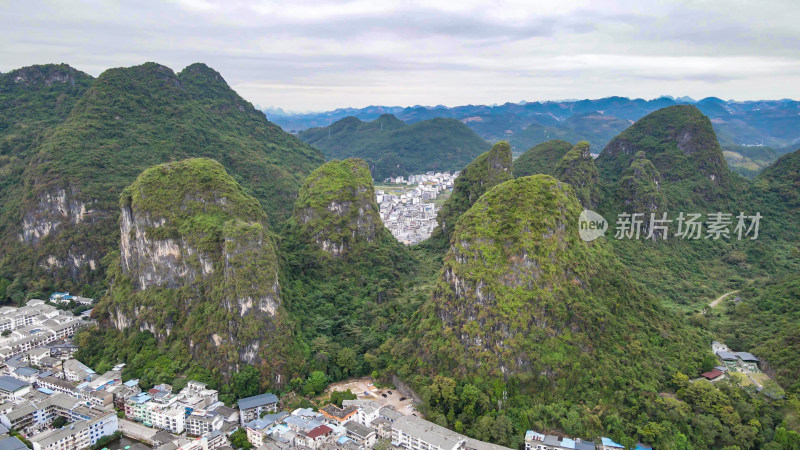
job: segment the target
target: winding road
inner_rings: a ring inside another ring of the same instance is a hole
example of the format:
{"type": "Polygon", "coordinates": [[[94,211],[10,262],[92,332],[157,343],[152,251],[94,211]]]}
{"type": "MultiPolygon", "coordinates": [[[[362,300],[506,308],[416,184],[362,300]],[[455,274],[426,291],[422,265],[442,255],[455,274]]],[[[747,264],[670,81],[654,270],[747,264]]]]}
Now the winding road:
{"type": "Polygon", "coordinates": [[[724,294],[712,301],[709,305],[710,308],[713,308],[717,306],[721,301],[730,295],[734,294],[739,292],[739,290],[735,290],[724,294]]]}

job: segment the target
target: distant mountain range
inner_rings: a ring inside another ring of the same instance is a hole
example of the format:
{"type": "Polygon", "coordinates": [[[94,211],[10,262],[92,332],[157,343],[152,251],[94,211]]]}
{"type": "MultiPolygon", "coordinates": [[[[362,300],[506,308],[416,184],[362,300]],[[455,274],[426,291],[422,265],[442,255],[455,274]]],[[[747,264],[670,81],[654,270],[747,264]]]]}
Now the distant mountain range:
{"type": "Polygon", "coordinates": [[[616,97],[588,100],[507,103],[500,105],[469,105],[453,107],[438,106],[426,107],[371,106],[363,108],[345,108],[324,112],[291,115],[272,109],[265,111],[269,119],[293,134],[312,127],[326,127],[346,117],[355,117],[363,121],[371,121],[385,114],[390,114],[403,121],[410,124],[434,118],[447,118],[459,120],[471,128],[480,137],[490,142],[509,140],[515,153],[520,153],[537,144],[553,139],[560,139],[574,143],[580,140],[590,141],[592,153],[599,153],[612,138],[640,118],[659,109],[678,104],[693,104],[710,119],[722,146],[769,146],[779,155],[795,150],[800,140],[800,102],[792,100],[746,101],[727,101],[712,97],[696,101],[688,97],[676,98],[666,96],[651,100],[616,97]]]}
{"type": "Polygon", "coordinates": [[[343,159],[351,157],[362,158],[368,162],[374,179],[382,179],[394,176],[425,172],[431,170],[444,171],[454,171],[462,169],[471,161],[489,148],[489,144],[463,123],[454,119],[435,118],[408,125],[389,114],[385,114],[370,122],[363,122],[355,117],[349,116],[328,126],[308,129],[300,132],[296,135],[305,142],[319,148],[327,159],[343,159]]]}

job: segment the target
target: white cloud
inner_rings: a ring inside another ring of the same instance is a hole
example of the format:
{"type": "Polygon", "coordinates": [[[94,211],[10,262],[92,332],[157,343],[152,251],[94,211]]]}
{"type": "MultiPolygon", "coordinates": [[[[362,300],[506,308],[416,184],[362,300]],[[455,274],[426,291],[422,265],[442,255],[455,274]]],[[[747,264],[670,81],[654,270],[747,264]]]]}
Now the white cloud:
{"type": "Polygon", "coordinates": [[[608,95],[651,97],[666,94],[746,99],[800,97],[800,10],[792,2],[708,1],[609,2],[585,1],[534,2],[527,0],[499,2],[477,1],[317,1],[267,2],[186,0],[164,3],[151,0],[135,4],[123,2],[18,2],[5,4],[0,19],[0,71],[37,63],[65,62],[96,76],[106,68],[156,61],[178,70],[195,61],[205,62],[219,71],[234,88],[255,104],[280,106],[288,110],[319,110],[345,106],[490,103],[563,98],[595,98],[608,95]]]}

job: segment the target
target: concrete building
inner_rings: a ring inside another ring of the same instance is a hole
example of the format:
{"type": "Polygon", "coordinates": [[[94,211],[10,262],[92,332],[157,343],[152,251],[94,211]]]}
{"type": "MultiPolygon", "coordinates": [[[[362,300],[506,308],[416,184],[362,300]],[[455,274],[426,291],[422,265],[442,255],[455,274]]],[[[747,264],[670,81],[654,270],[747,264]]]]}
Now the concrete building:
{"type": "Polygon", "coordinates": [[[118,430],[118,422],[116,414],[110,413],[102,417],[85,421],[81,421],[70,424],[63,428],[39,434],[30,439],[34,450],[63,450],[80,449],[92,446],[103,436],[111,435],[118,430]]]}
{"type": "Polygon", "coordinates": [[[258,418],[262,412],[275,413],[277,409],[278,398],[275,394],[269,393],[259,395],[245,398],[238,400],[240,426],[244,427],[246,423],[258,418]]]}

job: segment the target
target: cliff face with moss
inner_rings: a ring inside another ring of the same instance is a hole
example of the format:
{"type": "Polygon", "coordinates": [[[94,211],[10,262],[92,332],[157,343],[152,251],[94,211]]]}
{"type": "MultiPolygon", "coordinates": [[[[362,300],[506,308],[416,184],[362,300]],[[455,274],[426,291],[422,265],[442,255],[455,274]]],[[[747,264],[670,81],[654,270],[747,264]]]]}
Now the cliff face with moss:
{"type": "Polygon", "coordinates": [[[364,160],[351,158],[343,161],[331,161],[314,170],[304,183],[294,208],[293,219],[306,237],[315,243],[321,250],[334,257],[339,258],[347,255],[352,246],[362,241],[368,243],[374,242],[378,238],[378,234],[385,232],[380,218],[369,168],[364,160]]]}
{"type": "Polygon", "coordinates": [[[561,140],[551,140],[539,144],[531,148],[514,160],[514,177],[521,177],[539,174],[552,174],[561,158],[574,147],[571,143],[561,140]]]}
{"type": "Polygon", "coordinates": [[[496,185],[513,178],[512,170],[513,166],[511,148],[507,142],[502,141],[495,144],[489,152],[484,153],[479,156],[463,169],[455,180],[452,194],[443,205],[437,216],[438,227],[434,231],[429,241],[444,248],[449,241],[458,218],[465,212],[487,191],[496,185]]]}
{"type": "MultiPolygon", "coordinates": [[[[488,376],[533,389],[526,393],[543,399],[563,394],[567,398],[593,397],[596,401],[619,387],[612,387],[614,374],[628,373],[633,377],[625,383],[646,383],[649,376],[663,379],[671,372],[653,369],[667,365],[677,368],[696,366],[702,355],[702,343],[691,340],[693,333],[679,320],[670,316],[648,293],[629,281],[622,266],[602,239],[587,244],[578,237],[578,217],[582,208],[570,186],[545,174],[505,182],[488,191],[459,220],[432,299],[424,309],[417,332],[425,353],[422,357],[434,372],[452,373],[463,379],[488,376]],[[607,379],[608,385],[587,381],[586,376],[607,379]],[[545,385],[551,391],[538,393],[545,385]]],[[[614,402],[610,395],[604,401],[614,402]]]]}
{"type": "Polygon", "coordinates": [[[644,152],[645,159],[649,160],[662,178],[666,200],[674,207],[713,202],[724,196],[730,184],[730,173],[709,119],[694,106],[680,105],[658,110],[644,117],[613,139],[601,153],[596,162],[603,179],[616,183],[640,151],[644,152]]]}
{"type": "Polygon", "coordinates": [[[0,217],[4,242],[0,251],[0,271],[7,278],[19,278],[24,284],[66,289],[100,283],[104,276],[103,255],[119,241],[117,222],[120,212],[115,204],[124,187],[133,182],[142,170],[159,163],[193,157],[209,157],[220,161],[251,195],[257,199],[274,225],[288,218],[304,177],[324,160],[318,151],[281,130],[229,87],[219,73],[202,64],[192,64],[176,75],[170,68],[152,62],[140,66],[110,69],[94,79],[67,67],[48,67],[22,70],[3,75],[0,81],[4,93],[0,100],[12,106],[26,101],[26,110],[41,111],[52,126],[35,141],[27,144],[17,164],[2,167],[12,172],[14,183],[0,194],[5,197],[0,217]],[[43,111],[53,106],[53,112],[43,111]]]}
{"type": "Polygon", "coordinates": [[[644,152],[640,151],[635,154],[629,166],[623,173],[618,183],[617,191],[619,201],[624,206],[626,211],[646,213],[658,211],[665,207],[666,203],[662,189],[662,177],[651,161],[647,159],[644,152]]]}
{"type": "Polygon", "coordinates": [[[230,369],[241,363],[256,364],[280,372],[282,345],[287,345],[289,333],[285,325],[286,316],[281,303],[276,247],[270,232],[266,215],[255,198],[251,196],[215,161],[207,159],[190,159],[178,162],[162,164],[146,170],[120,195],[120,257],[110,267],[110,291],[97,307],[97,317],[119,330],[150,330],[159,341],[182,345],[203,365],[230,369]]]}
{"type": "Polygon", "coordinates": [[[590,209],[595,208],[600,199],[599,179],[598,172],[590,152],[588,141],[582,141],[577,144],[561,158],[553,171],[553,176],[561,181],[568,183],[572,186],[580,202],[585,208],[590,209]]]}

